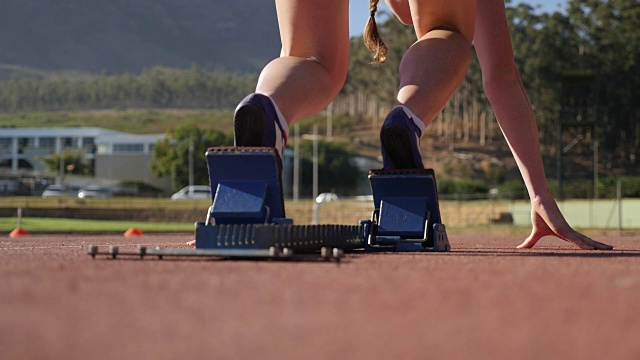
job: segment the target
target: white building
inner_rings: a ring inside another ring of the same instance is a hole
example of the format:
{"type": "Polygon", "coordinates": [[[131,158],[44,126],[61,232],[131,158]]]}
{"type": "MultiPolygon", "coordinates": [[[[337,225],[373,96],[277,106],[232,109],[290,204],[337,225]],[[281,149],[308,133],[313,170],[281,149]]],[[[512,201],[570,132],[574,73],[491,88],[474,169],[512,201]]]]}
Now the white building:
{"type": "Polygon", "coordinates": [[[95,155],[95,176],[98,178],[141,181],[145,183],[154,185],[167,191],[171,189],[170,185],[170,181],[168,177],[160,179],[151,173],[149,166],[153,156],[153,151],[156,143],[165,137],[163,134],[145,135],[137,135],[121,133],[98,136],[95,140],[97,149],[95,155]]]}
{"type": "Polygon", "coordinates": [[[94,162],[95,178],[116,181],[141,181],[166,190],[170,190],[170,181],[166,178],[158,178],[149,172],[149,164],[152,158],[154,145],[160,140],[164,138],[164,134],[142,135],[135,135],[94,127],[74,127],[72,128],[0,128],[0,173],[7,176],[14,175],[52,175],[46,168],[41,160],[53,154],[60,153],[66,150],[79,150],[83,152],[86,161],[94,162]]]}

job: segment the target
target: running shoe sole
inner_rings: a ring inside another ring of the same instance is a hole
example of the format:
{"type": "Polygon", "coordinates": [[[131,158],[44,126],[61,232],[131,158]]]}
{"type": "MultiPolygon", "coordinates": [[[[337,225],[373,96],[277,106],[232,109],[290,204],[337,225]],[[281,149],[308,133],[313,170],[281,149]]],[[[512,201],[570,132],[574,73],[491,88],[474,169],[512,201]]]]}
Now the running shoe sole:
{"type": "Polygon", "coordinates": [[[234,133],[236,146],[263,146],[262,142],[265,124],[265,115],[261,108],[252,104],[245,104],[236,110],[234,117],[234,133]]]}
{"type": "Polygon", "coordinates": [[[408,130],[401,126],[395,125],[390,125],[382,128],[380,136],[381,145],[396,169],[415,169],[420,168],[413,158],[413,151],[410,135],[408,130]]]}

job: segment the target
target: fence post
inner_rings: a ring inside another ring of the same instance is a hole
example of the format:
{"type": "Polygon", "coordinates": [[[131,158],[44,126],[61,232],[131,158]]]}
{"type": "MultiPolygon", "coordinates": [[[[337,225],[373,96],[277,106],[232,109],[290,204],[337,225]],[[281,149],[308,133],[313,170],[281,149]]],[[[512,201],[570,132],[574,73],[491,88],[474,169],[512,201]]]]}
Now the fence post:
{"type": "Polygon", "coordinates": [[[590,198],[588,199],[589,203],[589,224],[590,228],[592,228],[594,227],[593,220],[593,198],[590,198]]]}
{"type": "Polygon", "coordinates": [[[619,180],[618,179],[617,184],[616,198],[618,202],[618,212],[619,216],[618,223],[618,230],[622,230],[623,228],[623,223],[622,218],[623,220],[622,213],[622,190],[621,181],[619,180]]]}
{"type": "Polygon", "coordinates": [[[18,208],[17,209],[17,228],[22,228],[22,208],[20,207],[18,208]]]}

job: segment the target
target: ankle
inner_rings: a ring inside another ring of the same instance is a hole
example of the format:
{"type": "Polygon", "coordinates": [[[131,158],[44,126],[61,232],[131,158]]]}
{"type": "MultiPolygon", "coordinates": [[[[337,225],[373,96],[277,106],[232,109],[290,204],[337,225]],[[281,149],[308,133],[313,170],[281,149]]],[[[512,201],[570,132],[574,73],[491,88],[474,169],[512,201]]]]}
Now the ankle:
{"type": "Polygon", "coordinates": [[[421,137],[423,133],[424,134],[426,126],[425,125],[423,121],[417,116],[407,107],[403,105],[398,105],[397,107],[403,110],[407,117],[412,120],[414,125],[418,128],[418,136],[421,137]]]}
{"type": "Polygon", "coordinates": [[[277,115],[277,120],[283,132],[285,139],[288,139],[289,128],[288,123],[276,102],[270,96],[266,95],[263,96],[265,96],[270,100],[274,108],[277,115]]]}

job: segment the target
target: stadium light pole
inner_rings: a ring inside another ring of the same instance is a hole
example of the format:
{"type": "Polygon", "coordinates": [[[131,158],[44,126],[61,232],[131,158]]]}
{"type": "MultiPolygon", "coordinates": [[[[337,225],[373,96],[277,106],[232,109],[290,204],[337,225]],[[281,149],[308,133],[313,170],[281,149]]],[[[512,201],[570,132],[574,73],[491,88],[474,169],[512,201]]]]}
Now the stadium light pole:
{"type": "Polygon", "coordinates": [[[188,152],[188,156],[189,186],[193,186],[194,180],[194,173],[193,158],[194,146],[193,139],[190,139],[189,142],[188,152]]]}
{"type": "Polygon", "coordinates": [[[313,209],[312,224],[319,224],[319,204],[314,201],[318,195],[318,141],[320,137],[318,134],[318,129],[317,124],[314,124],[313,129],[313,135],[303,135],[303,139],[309,140],[313,140],[313,155],[312,159],[313,165],[313,174],[312,191],[313,209]]]}
{"type": "Polygon", "coordinates": [[[294,150],[293,173],[293,199],[294,203],[298,203],[299,197],[300,170],[300,157],[299,150],[300,152],[299,144],[300,146],[299,131],[299,124],[296,123],[294,127],[294,150]]]}
{"type": "Polygon", "coordinates": [[[333,112],[333,102],[332,102],[326,108],[327,122],[326,137],[329,139],[333,138],[332,137],[332,132],[333,112]]]}

